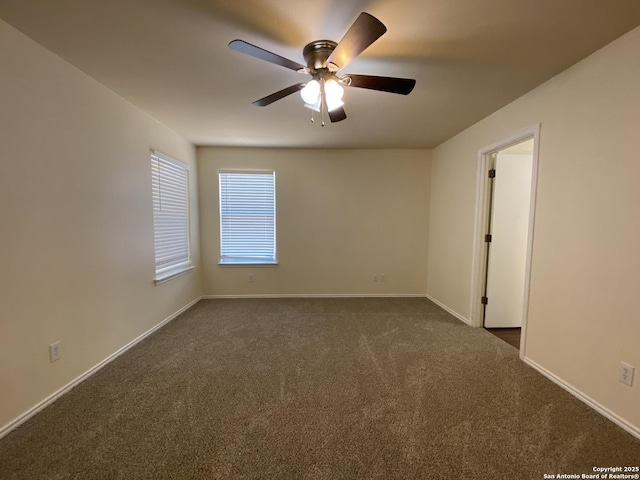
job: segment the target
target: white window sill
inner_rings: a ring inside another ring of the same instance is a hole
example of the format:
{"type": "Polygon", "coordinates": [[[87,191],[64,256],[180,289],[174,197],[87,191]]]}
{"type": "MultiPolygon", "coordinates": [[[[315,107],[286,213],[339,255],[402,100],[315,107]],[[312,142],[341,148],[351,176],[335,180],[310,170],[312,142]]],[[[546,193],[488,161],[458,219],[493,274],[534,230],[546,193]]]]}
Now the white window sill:
{"type": "Polygon", "coordinates": [[[244,261],[244,260],[222,260],[217,263],[221,267],[276,267],[279,263],[276,261],[270,261],[248,260],[244,261]]]}
{"type": "Polygon", "coordinates": [[[154,281],[155,285],[159,285],[178,277],[184,275],[188,273],[196,268],[193,264],[189,266],[180,268],[179,270],[175,270],[163,273],[157,276],[154,281]]]}

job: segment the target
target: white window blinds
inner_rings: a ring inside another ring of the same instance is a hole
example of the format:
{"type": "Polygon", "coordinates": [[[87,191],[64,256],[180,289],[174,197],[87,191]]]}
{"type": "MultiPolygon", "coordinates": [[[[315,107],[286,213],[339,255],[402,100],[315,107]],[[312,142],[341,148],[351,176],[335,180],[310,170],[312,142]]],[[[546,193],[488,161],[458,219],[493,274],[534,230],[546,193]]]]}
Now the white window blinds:
{"type": "Polygon", "coordinates": [[[275,226],[275,171],[219,171],[221,254],[221,263],[276,263],[275,226]]]}
{"type": "Polygon", "coordinates": [[[189,224],[188,165],[153,150],[151,155],[154,228],[155,262],[156,281],[163,280],[176,275],[192,268],[190,257],[189,224]]]}

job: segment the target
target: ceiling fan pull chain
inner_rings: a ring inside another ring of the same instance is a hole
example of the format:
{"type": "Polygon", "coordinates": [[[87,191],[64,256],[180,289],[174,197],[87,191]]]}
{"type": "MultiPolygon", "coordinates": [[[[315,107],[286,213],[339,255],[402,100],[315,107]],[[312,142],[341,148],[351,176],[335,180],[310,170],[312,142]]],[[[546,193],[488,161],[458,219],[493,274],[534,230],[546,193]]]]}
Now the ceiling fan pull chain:
{"type": "Polygon", "coordinates": [[[325,125],[325,120],[326,100],[325,83],[325,79],[323,78],[322,77],[320,82],[321,88],[321,103],[320,107],[321,115],[321,126],[324,127],[325,125]]]}

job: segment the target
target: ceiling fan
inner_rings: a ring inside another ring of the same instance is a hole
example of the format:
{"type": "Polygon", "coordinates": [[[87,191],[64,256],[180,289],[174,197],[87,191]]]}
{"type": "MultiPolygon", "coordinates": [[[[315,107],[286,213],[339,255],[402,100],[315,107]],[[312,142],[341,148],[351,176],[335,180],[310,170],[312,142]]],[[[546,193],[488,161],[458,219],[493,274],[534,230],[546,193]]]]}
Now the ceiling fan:
{"type": "Polygon", "coordinates": [[[344,92],[343,86],[370,89],[406,95],[412,91],[416,83],[414,79],[353,74],[339,75],[339,71],[344,68],[354,59],[387,31],[383,23],[368,13],[362,12],[346,33],[339,43],[329,40],[316,40],[306,45],[303,50],[303,56],[307,64],[306,66],[278,55],[239,39],[229,42],[229,48],[298,72],[311,75],[310,81],[293,85],[253,102],[254,105],[263,107],[299,91],[306,107],[321,113],[323,127],[325,111],[331,122],[338,122],[347,119],[342,100],[344,92]]]}

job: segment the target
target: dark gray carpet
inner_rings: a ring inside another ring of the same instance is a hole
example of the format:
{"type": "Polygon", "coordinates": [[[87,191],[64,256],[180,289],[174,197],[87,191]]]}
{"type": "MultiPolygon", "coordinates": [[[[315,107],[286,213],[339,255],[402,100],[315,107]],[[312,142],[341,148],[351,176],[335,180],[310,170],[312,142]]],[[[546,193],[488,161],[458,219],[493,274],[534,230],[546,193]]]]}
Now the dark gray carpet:
{"type": "Polygon", "coordinates": [[[467,327],[425,299],[283,299],[202,301],[0,441],[0,479],[205,479],[232,478],[316,479],[369,478],[392,479],[542,479],[544,474],[591,473],[594,466],[637,465],[640,461],[640,442],[519,361],[517,350],[484,330],[467,327]]]}

